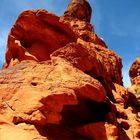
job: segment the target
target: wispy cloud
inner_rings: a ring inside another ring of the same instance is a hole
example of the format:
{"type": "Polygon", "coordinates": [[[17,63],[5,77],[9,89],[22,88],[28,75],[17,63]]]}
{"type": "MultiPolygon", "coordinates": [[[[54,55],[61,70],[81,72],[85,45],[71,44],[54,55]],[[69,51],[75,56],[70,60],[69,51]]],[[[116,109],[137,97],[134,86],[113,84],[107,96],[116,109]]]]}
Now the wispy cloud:
{"type": "Polygon", "coordinates": [[[7,30],[3,30],[0,35],[0,58],[1,56],[0,63],[3,64],[4,63],[5,55],[6,50],[7,42],[8,31],[7,30]]]}
{"type": "Polygon", "coordinates": [[[127,87],[131,86],[130,78],[129,75],[129,71],[131,67],[131,66],[135,59],[134,57],[134,60],[130,61],[129,60],[126,64],[126,61],[124,66],[124,61],[123,63],[124,67],[122,68],[123,82],[125,87],[127,87]]]}
{"type": "Polygon", "coordinates": [[[112,22],[110,25],[111,30],[110,28],[111,32],[112,35],[116,35],[122,37],[123,37],[127,36],[129,32],[128,31],[126,32],[123,27],[120,26],[122,25],[117,25],[117,24],[112,22]]]}
{"type": "Polygon", "coordinates": [[[111,18],[110,16],[110,24],[109,22],[110,26],[110,30],[112,35],[116,35],[121,37],[132,36],[139,36],[140,32],[140,26],[139,21],[135,20],[140,17],[137,15],[133,16],[135,15],[131,15],[128,17],[124,17],[122,20],[121,18],[117,20],[112,16],[111,18]]]}
{"type": "Polygon", "coordinates": [[[125,87],[129,87],[131,84],[129,76],[129,70],[125,68],[125,69],[122,70],[123,78],[123,82],[125,87]]]}

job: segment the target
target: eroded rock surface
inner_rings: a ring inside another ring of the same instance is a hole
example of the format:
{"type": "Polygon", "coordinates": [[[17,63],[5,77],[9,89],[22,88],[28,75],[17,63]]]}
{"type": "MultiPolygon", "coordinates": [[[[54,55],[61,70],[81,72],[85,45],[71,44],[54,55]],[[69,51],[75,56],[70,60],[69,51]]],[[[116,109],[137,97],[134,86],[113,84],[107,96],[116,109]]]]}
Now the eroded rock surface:
{"type": "Polygon", "coordinates": [[[139,59],[138,57],[132,65],[129,71],[130,79],[132,84],[133,85],[129,87],[128,90],[129,93],[131,98],[130,97],[130,102],[132,105],[133,106],[134,106],[137,111],[140,112],[140,56],[139,59]]]}
{"type": "Polygon", "coordinates": [[[12,58],[14,59],[18,59],[19,61],[31,59],[35,60],[40,61],[48,60],[51,53],[59,48],[64,46],[70,42],[72,42],[76,41],[76,37],[72,30],[65,24],[61,22],[59,22],[59,17],[45,10],[28,10],[30,11],[25,11],[21,13],[12,29],[11,30],[8,37],[8,46],[6,54],[6,62],[8,66],[12,58]]]}
{"type": "MultiPolygon", "coordinates": [[[[123,86],[121,69],[122,67],[121,58],[107,47],[104,41],[95,34],[93,25],[90,24],[90,20],[92,11],[89,3],[85,0],[71,0],[71,1],[63,15],[59,17],[45,10],[30,10],[22,12],[8,35],[8,42],[6,54],[6,62],[0,74],[0,140],[13,140],[11,139],[30,140],[36,139],[43,140],[101,140],[116,140],[118,139],[123,140],[134,139],[136,140],[140,138],[140,117],[134,107],[130,102],[131,97],[129,93],[136,90],[126,90],[123,86]]],[[[139,66],[134,64],[133,64],[130,76],[133,83],[136,84],[134,79],[139,76],[138,72],[139,66]]]]}
{"type": "Polygon", "coordinates": [[[138,57],[132,65],[129,71],[129,73],[131,80],[132,84],[140,85],[140,56],[139,59],[138,57]]]}

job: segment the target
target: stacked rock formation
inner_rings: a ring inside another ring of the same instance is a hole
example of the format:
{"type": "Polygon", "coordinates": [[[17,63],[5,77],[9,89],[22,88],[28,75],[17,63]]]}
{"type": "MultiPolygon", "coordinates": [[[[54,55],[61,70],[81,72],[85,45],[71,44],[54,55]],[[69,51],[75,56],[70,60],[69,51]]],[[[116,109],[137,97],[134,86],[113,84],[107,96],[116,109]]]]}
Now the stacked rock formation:
{"type": "Polygon", "coordinates": [[[107,45],[95,34],[93,26],[90,24],[90,20],[92,11],[89,3],[85,0],[71,0],[71,1],[65,13],[59,17],[45,10],[30,10],[22,12],[8,35],[8,46],[6,52],[6,61],[0,74],[0,140],[31,140],[35,139],[42,140],[87,140],[91,139],[96,140],[115,140],[140,139],[140,120],[137,111],[129,103],[129,93],[123,86],[121,69],[122,67],[121,58],[107,47],[107,45]]]}
{"type": "Polygon", "coordinates": [[[128,91],[130,95],[130,102],[133,107],[139,112],[140,112],[140,57],[136,59],[136,60],[132,65],[129,72],[130,77],[132,85],[132,86],[128,88],[128,91]]]}

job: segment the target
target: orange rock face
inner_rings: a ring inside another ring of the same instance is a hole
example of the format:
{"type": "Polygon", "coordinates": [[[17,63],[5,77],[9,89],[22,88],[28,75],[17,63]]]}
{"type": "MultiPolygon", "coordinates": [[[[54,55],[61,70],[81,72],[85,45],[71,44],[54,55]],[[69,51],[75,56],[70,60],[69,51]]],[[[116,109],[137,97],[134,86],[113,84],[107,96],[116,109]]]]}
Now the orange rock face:
{"type": "Polygon", "coordinates": [[[132,84],[139,84],[140,86],[140,57],[136,59],[136,60],[132,65],[129,71],[129,73],[131,80],[132,84]]]}
{"type": "Polygon", "coordinates": [[[55,16],[55,15],[44,10],[28,10],[30,11],[25,11],[19,16],[8,37],[8,46],[6,54],[6,62],[8,66],[12,58],[13,59],[17,59],[20,61],[28,59],[39,61],[41,61],[48,60],[51,53],[61,47],[65,46],[67,43],[76,41],[76,37],[72,30],[65,24],[61,22],[59,22],[59,17],[55,16]]]}
{"type": "Polygon", "coordinates": [[[130,99],[129,101],[135,109],[139,112],[140,112],[140,57],[136,59],[136,60],[132,65],[129,71],[130,78],[131,80],[132,86],[129,87],[128,90],[129,93],[131,98],[130,99]]]}
{"type": "MultiPolygon", "coordinates": [[[[117,140],[140,139],[140,119],[137,112],[130,103],[130,92],[123,87],[121,69],[122,67],[121,58],[107,47],[105,43],[94,33],[94,28],[90,23],[92,9],[86,0],[71,0],[71,1],[66,11],[62,16],[58,17],[51,13],[45,10],[30,10],[22,12],[8,35],[8,45],[6,53],[6,61],[3,68],[0,72],[0,140],[14,140],[18,139],[23,140],[31,140],[35,139],[46,140],[87,140],[91,139],[96,140],[117,140]]],[[[140,66],[133,64],[130,74],[132,80],[139,76],[137,70],[140,66]]]]}

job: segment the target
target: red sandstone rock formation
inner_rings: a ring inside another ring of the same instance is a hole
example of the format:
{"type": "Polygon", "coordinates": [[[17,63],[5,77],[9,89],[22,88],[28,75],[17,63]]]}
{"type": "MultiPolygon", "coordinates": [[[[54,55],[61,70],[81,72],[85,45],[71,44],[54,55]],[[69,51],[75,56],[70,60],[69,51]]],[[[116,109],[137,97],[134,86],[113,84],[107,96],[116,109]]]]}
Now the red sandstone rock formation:
{"type": "Polygon", "coordinates": [[[140,57],[136,59],[136,60],[132,65],[130,69],[129,73],[131,80],[132,84],[140,85],[140,57]]]}
{"type": "Polygon", "coordinates": [[[37,61],[41,61],[48,60],[51,53],[63,46],[64,46],[70,42],[72,42],[76,41],[76,37],[72,30],[65,24],[61,22],[59,22],[59,17],[55,16],[55,15],[44,10],[30,10],[28,11],[24,11],[18,18],[15,24],[11,30],[8,37],[8,46],[6,54],[6,62],[8,66],[12,58],[13,59],[18,59],[19,61],[32,59],[37,61]]]}
{"type": "Polygon", "coordinates": [[[130,79],[131,79],[132,87],[131,85],[128,89],[128,91],[130,95],[130,100],[129,100],[132,106],[134,106],[137,111],[140,112],[140,57],[136,59],[136,60],[132,65],[129,71],[130,79]]]}
{"type": "MultiPolygon", "coordinates": [[[[123,87],[121,69],[122,67],[121,58],[107,47],[105,43],[95,34],[93,26],[90,24],[91,12],[92,11],[90,6],[86,0],[71,0],[71,1],[65,13],[60,17],[55,16],[55,15],[44,10],[31,10],[21,13],[8,36],[8,45],[6,53],[6,62],[3,69],[0,73],[0,140],[31,140],[35,139],[46,140],[86,140],[90,139],[97,140],[117,140],[140,139],[140,120],[136,110],[130,105],[130,93],[123,87]]],[[[139,67],[133,66],[132,71],[130,75],[132,79],[135,78],[136,72],[139,67]]]]}

